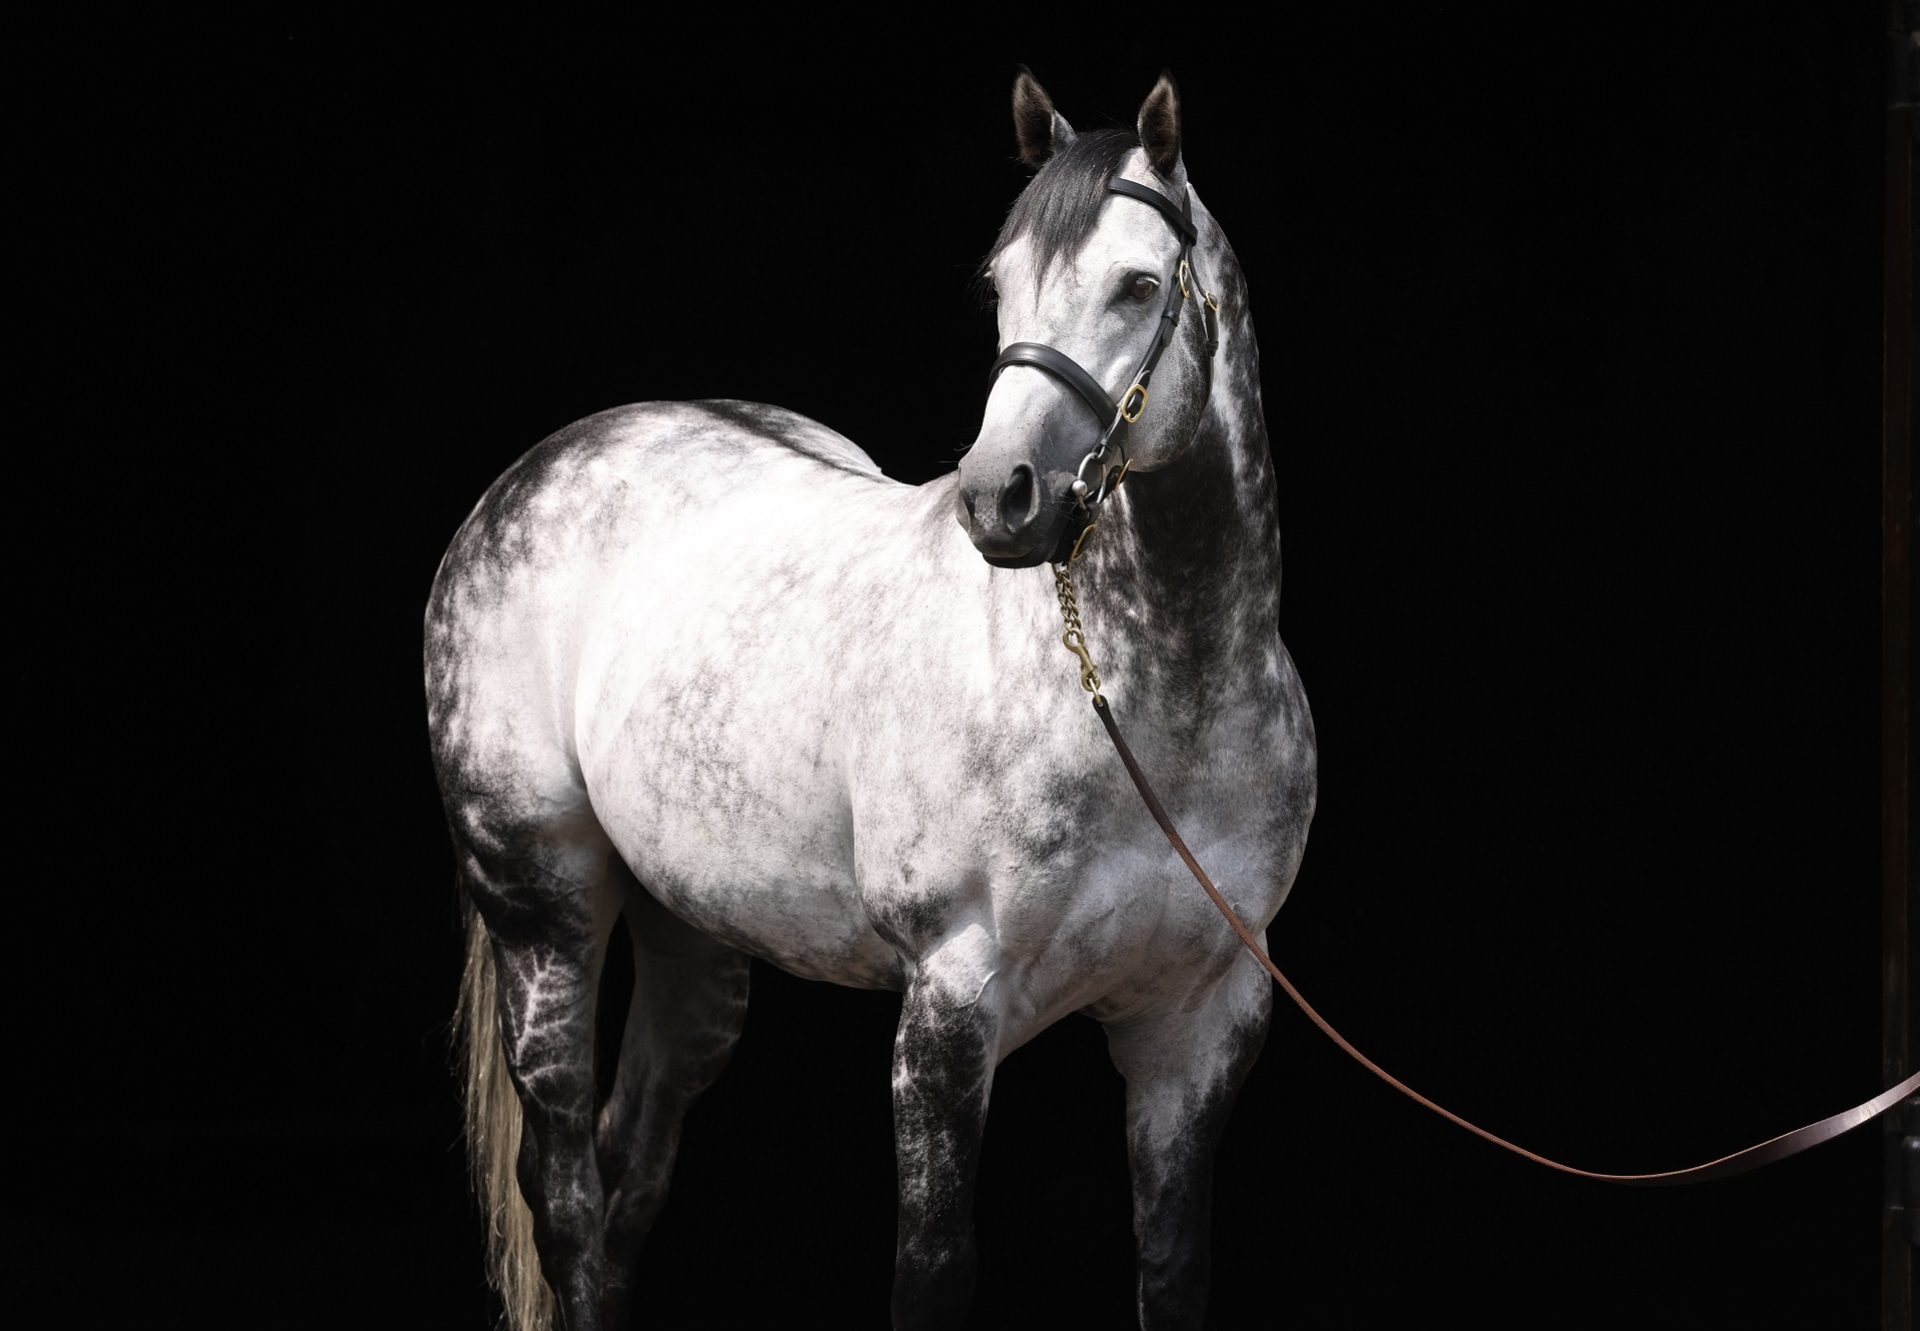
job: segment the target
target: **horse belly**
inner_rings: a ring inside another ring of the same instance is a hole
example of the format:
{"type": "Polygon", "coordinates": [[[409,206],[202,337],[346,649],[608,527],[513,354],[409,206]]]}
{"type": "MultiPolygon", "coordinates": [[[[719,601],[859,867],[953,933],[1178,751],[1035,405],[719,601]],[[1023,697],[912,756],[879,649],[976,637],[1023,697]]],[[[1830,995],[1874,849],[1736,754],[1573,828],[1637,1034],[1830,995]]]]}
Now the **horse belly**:
{"type": "Polygon", "coordinates": [[[722,768],[688,767],[666,771],[639,762],[593,791],[597,816],[623,858],[647,890],[683,920],[715,938],[802,977],[867,988],[898,988],[900,977],[897,955],[871,928],[861,906],[841,831],[827,803],[793,786],[781,792],[786,798],[733,781],[722,768]]]}

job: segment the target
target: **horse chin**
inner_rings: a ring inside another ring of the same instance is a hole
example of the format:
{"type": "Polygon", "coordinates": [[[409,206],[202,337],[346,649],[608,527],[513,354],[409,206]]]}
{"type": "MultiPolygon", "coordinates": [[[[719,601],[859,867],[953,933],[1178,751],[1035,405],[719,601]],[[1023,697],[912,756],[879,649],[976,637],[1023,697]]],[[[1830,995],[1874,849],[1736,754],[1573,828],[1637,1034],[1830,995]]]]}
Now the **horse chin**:
{"type": "Polygon", "coordinates": [[[974,543],[983,560],[992,567],[1006,569],[1022,569],[1035,567],[1048,562],[1065,562],[1070,549],[1072,536],[1076,533],[1073,524],[1061,519],[1027,549],[1016,554],[1010,554],[1000,550],[982,549],[978,539],[974,543]]]}

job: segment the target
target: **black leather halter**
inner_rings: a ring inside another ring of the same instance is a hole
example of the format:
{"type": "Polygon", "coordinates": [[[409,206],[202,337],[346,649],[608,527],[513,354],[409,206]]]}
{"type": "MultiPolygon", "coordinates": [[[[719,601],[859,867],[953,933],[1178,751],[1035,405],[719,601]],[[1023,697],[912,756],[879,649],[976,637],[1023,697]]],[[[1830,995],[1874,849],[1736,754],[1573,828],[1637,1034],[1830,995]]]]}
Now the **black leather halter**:
{"type": "Polygon", "coordinates": [[[1150,378],[1179,325],[1183,304],[1199,289],[1206,328],[1206,367],[1210,394],[1212,361],[1218,346],[1218,301],[1212,293],[1204,291],[1190,261],[1198,232],[1191,219],[1191,191],[1184,194],[1179,208],[1154,189],[1121,178],[1108,182],[1108,192],[1147,203],[1161,212],[1181,238],[1181,249],[1154,336],[1129,385],[1116,402],[1093,376],[1067,355],[1041,343],[1019,342],[1004,347],[991,369],[990,386],[1008,366],[1023,365],[1044,371],[1067,385],[1089,407],[1104,428],[1096,446],[1081,459],[1073,485],[1077,511],[1060,540],[1051,562],[1068,563],[1093,525],[1098,508],[1120,482],[1128,466],[1128,427],[1139,419],[1148,401],[1150,378]],[[1096,481],[1089,483],[1086,472],[1090,464],[1096,468],[1096,481]]]}

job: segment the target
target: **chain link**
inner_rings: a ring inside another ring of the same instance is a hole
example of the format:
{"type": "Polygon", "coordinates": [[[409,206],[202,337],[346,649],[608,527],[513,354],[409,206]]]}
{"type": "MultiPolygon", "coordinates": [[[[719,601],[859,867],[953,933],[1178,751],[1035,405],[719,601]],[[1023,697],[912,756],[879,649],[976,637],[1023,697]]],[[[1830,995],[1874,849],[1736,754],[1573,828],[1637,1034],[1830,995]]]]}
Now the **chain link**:
{"type": "Polygon", "coordinates": [[[1081,663],[1080,686],[1104,704],[1105,700],[1100,691],[1101,683],[1097,669],[1088,650],[1072,581],[1065,564],[1054,564],[1052,567],[1065,628],[1062,638],[1063,645],[1078,657],[1081,663]]]}

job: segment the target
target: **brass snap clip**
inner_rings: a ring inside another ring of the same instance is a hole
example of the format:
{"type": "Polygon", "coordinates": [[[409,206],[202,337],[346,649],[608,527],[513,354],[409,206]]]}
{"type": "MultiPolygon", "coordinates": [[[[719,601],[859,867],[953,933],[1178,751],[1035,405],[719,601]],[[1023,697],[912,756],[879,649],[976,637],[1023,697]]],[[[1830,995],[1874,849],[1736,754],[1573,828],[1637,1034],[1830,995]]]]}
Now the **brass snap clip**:
{"type": "Polygon", "coordinates": [[[1070,628],[1062,635],[1062,642],[1070,651],[1077,655],[1081,663],[1080,680],[1081,688],[1090,693],[1097,693],[1099,689],[1099,680],[1097,670],[1079,631],[1070,628]]]}

